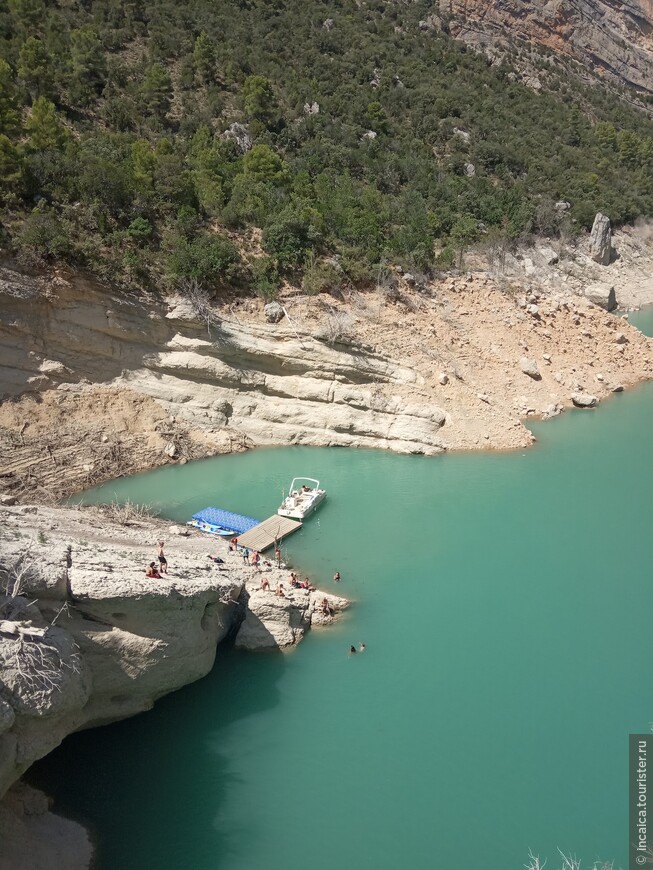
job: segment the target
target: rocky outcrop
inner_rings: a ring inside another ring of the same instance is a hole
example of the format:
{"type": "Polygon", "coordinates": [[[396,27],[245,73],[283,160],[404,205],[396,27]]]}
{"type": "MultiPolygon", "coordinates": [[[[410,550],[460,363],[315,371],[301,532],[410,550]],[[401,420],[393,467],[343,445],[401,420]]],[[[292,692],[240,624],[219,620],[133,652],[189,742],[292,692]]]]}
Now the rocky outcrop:
{"type": "Polygon", "coordinates": [[[288,572],[266,563],[262,571],[245,564],[239,555],[228,551],[226,543],[197,532],[175,538],[169,547],[170,572],[159,579],[145,577],[144,567],[152,558],[157,541],[167,533],[164,523],[141,516],[126,527],[113,523],[98,509],[77,510],[26,506],[0,509],[3,534],[0,544],[0,796],[37,759],[45,755],[73,731],[118,720],[149,709],[159,697],[205,675],[213,665],[217,644],[243,622],[247,626],[239,635],[240,647],[278,649],[298,643],[312,623],[326,624],[348,603],[323,593],[289,589],[288,572]],[[285,581],[286,599],[260,589],[263,576],[273,588],[285,581]],[[330,602],[328,617],[316,610],[326,596],[330,602]],[[207,558],[207,548],[220,555],[221,563],[207,558]],[[250,598],[255,606],[250,614],[248,607],[250,598]]]}
{"type": "Polygon", "coordinates": [[[553,51],[570,57],[601,74],[608,75],[620,81],[646,91],[653,92],[653,5],[647,0],[531,0],[438,0],[441,14],[450,18],[449,27],[452,35],[476,46],[507,46],[514,39],[541,45],[553,51]]]}
{"type": "Polygon", "coordinates": [[[590,255],[594,261],[602,265],[609,265],[612,254],[612,236],[610,219],[605,215],[599,212],[595,217],[591,231],[590,238],[590,255]]]}
{"type": "Polygon", "coordinates": [[[380,447],[401,452],[435,454],[443,449],[440,431],[446,420],[442,409],[430,402],[410,402],[408,395],[423,384],[423,377],[400,361],[354,341],[324,341],[284,324],[257,323],[255,329],[227,311],[207,326],[187,301],[177,300],[169,307],[162,300],[148,302],[114,294],[80,278],[26,284],[18,274],[4,269],[0,286],[5,317],[0,325],[0,392],[8,396],[85,380],[129,388],[157,400],[162,407],[204,431],[209,438],[229,436],[236,442],[330,446],[380,447]],[[60,365],[43,367],[45,359],[60,365]]]}
{"type": "Polygon", "coordinates": [[[311,624],[325,625],[333,621],[336,615],[348,606],[348,600],[321,592],[285,587],[283,596],[277,595],[275,591],[258,589],[246,592],[246,612],[237,634],[235,643],[238,648],[255,651],[267,651],[293,645],[300,641],[311,624]]]}
{"type": "Polygon", "coordinates": [[[0,870],[80,870],[87,870],[91,863],[93,851],[88,832],[79,824],[49,812],[49,799],[41,792],[23,783],[17,783],[0,803],[0,870]]]}
{"type": "MultiPolygon", "coordinates": [[[[93,522],[71,522],[63,510],[40,515],[6,509],[1,520],[6,533],[0,551],[2,597],[0,601],[0,698],[13,712],[0,739],[0,794],[36,759],[46,754],[73,730],[130,716],[150,708],[158,697],[204,675],[212,667],[216,646],[233,624],[242,582],[208,569],[200,555],[181,558],[174,578],[153,583],[144,576],[146,553],[128,537],[119,550],[105,544],[82,542],[93,535],[93,522]],[[71,531],[64,536],[47,527],[64,523],[71,531]]],[[[139,529],[147,535],[147,526],[139,529]]]]}

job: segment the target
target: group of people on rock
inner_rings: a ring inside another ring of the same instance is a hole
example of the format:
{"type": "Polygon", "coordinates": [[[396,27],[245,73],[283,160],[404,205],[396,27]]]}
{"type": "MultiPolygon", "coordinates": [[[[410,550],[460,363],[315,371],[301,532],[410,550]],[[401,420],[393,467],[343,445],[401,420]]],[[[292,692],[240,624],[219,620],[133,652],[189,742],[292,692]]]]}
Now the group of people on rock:
{"type": "MultiPolygon", "coordinates": [[[[164,551],[165,542],[162,540],[158,542],[158,568],[156,561],[149,562],[144,574],[149,578],[159,578],[168,573],[168,563],[164,551]]],[[[292,589],[303,589],[310,592],[315,591],[316,587],[306,578],[301,582],[296,573],[291,570],[289,584],[292,589]]],[[[243,563],[250,564],[255,568],[261,571],[261,557],[258,551],[250,552],[248,548],[242,548],[243,563]]],[[[333,610],[326,595],[320,603],[319,612],[326,616],[333,616],[333,610]]],[[[261,591],[272,591],[269,579],[264,574],[261,579],[261,591]]],[[[279,581],[273,593],[278,597],[286,597],[283,583],[279,581]]],[[[365,644],[360,642],[358,649],[352,644],[349,649],[349,656],[366,650],[365,644]]],[[[275,560],[277,568],[281,568],[281,552],[278,544],[275,544],[275,560]]],[[[238,552],[238,537],[233,537],[229,542],[229,551],[238,552]]],[[[223,564],[224,560],[219,557],[208,556],[213,562],[223,564]]],[[[340,572],[336,571],[333,577],[333,582],[340,582],[341,578],[340,572]]],[[[271,562],[264,560],[262,564],[267,567],[272,567],[271,562]]]]}

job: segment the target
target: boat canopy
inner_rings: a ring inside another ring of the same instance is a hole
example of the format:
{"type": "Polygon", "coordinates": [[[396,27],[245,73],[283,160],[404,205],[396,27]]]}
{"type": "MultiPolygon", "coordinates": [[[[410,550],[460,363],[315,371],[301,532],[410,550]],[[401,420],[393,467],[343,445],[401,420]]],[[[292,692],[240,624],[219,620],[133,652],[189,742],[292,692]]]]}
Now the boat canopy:
{"type": "Polygon", "coordinates": [[[290,487],[289,492],[291,492],[296,489],[304,483],[308,482],[315,485],[311,489],[319,489],[319,482],[318,480],[306,477],[297,477],[292,480],[290,487]]]}

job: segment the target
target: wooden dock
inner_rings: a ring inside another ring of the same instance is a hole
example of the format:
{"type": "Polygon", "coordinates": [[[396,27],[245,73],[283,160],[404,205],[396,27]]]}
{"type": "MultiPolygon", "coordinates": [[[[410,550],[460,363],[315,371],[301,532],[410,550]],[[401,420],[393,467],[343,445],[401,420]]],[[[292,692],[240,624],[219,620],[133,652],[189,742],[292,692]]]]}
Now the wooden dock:
{"type": "Polygon", "coordinates": [[[302,526],[301,522],[275,514],[249,530],[238,536],[238,546],[262,552],[268,549],[281,540],[302,526]]]}

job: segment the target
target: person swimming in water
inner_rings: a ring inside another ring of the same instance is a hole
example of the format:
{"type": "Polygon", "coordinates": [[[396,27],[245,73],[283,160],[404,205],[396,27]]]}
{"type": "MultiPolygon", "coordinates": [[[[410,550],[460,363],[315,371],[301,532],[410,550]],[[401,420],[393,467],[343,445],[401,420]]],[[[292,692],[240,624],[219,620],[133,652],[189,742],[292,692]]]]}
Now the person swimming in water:
{"type": "Polygon", "coordinates": [[[364,652],[366,648],[366,647],[365,643],[361,642],[359,646],[359,650],[360,652],[364,652]]]}
{"type": "Polygon", "coordinates": [[[353,645],[350,646],[349,654],[352,655],[357,653],[356,647],[353,645]]]}

